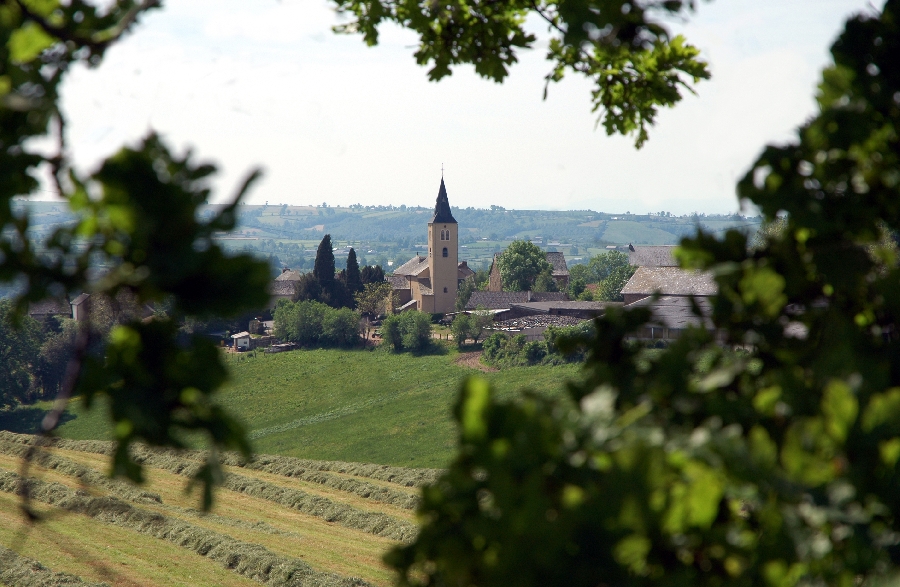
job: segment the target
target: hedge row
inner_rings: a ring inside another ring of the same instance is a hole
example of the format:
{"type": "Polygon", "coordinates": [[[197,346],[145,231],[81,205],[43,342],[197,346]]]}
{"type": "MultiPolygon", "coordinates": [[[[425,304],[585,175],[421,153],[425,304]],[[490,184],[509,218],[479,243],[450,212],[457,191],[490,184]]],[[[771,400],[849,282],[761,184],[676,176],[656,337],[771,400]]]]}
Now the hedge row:
{"type": "MultiPolygon", "coordinates": [[[[162,503],[161,497],[157,494],[143,490],[126,481],[111,479],[107,476],[99,472],[60,455],[55,455],[39,449],[33,457],[33,462],[43,467],[77,479],[85,485],[103,488],[121,498],[138,503],[145,503],[149,502],[162,503]]],[[[21,444],[14,444],[0,439],[0,454],[23,458],[28,450],[28,446],[21,444]]]]}
{"type": "MultiPolygon", "coordinates": [[[[173,543],[202,555],[241,575],[268,585],[292,587],[334,587],[369,586],[363,579],[341,577],[335,574],[316,571],[300,560],[277,555],[257,544],[243,542],[222,534],[132,506],[113,497],[93,497],[79,494],[60,484],[30,479],[26,482],[32,499],[52,505],[73,513],[82,514],[102,522],[121,527],[173,543]]],[[[0,471],[0,492],[17,493],[21,478],[15,473],[0,471]]]]}
{"type": "Polygon", "coordinates": [[[17,553],[0,545],[0,584],[7,585],[11,587],[109,587],[108,583],[89,583],[74,575],[65,573],[53,572],[34,560],[21,556],[17,553]]]}
{"type": "MultiPolygon", "coordinates": [[[[394,540],[406,542],[410,541],[417,535],[417,527],[412,523],[379,512],[366,512],[324,497],[312,495],[301,490],[282,487],[271,483],[237,474],[230,473],[225,475],[222,486],[226,489],[269,501],[353,529],[394,540]]],[[[173,451],[154,451],[137,448],[133,456],[136,462],[155,468],[189,477],[193,476],[202,463],[183,458],[180,454],[173,451]]]]}

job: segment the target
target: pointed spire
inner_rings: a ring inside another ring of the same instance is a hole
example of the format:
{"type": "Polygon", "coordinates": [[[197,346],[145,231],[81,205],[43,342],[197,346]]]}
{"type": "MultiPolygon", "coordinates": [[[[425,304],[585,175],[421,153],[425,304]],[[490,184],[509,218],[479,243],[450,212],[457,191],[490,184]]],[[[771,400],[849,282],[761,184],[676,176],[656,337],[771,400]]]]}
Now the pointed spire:
{"type": "Polygon", "coordinates": [[[445,185],[442,177],[433,217],[430,223],[457,223],[457,222],[452,215],[445,185]]]}

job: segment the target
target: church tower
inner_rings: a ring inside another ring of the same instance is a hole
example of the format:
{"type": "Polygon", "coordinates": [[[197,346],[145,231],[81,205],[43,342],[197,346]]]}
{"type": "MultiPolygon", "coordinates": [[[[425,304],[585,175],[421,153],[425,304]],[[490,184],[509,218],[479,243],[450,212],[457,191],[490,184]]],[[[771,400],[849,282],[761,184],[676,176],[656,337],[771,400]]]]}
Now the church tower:
{"type": "Polygon", "coordinates": [[[458,224],[452,215],[444,182],[442,177],[433,217],[428,224],[428,240],[429,246],[428,263],[432,289],[434,293],[434,313],[440,313],[454,312],[457,293],[458,255],[458,224]]]}

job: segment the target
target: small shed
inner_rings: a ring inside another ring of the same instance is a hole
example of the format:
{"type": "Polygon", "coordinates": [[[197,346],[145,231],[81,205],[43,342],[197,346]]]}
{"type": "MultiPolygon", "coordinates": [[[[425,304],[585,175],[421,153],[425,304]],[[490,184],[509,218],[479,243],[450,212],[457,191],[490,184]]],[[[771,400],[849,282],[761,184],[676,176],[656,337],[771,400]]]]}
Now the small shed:
{"type": "Polygon", "coordinates": [[[245,331],[234,334],[230,337],[233,339],[233,345],[236,350],[241,351],[250,350],[251,346],[251,336],[249,332],[245,331]]]}

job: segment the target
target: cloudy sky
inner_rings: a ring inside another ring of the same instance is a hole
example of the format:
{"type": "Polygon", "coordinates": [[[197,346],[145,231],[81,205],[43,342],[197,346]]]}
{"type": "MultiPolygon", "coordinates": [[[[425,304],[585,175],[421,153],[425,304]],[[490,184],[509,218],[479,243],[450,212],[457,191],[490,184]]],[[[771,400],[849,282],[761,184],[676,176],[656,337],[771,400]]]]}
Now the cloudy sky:
{"type": "Polygon", "coordinates": [[[733,186],[766,142],[789,141],[793,129],[814,112],[813,94],[820,69],[828,62],[827,50],[848,15],[873,8],[863,0],[718,0],[702,3],[697,14],[680,29],[710,63],[714,79],[697,86],[698,95],[661,114],[646,146],[638,152],[630,138],[608,137],[590,112],[589,83],[573,77],[551,87],[547,100],[542,100],[543,77],[550,68],[541,48],[523,53],[504,85],[479,79],[468,66],[435,84],[413,60],[415,38],[404,30],[384,28],[379,47],[367,48],[358,37],[332,34],[337,17],[323,0],[168,0],[165,10],[149,14],[131,36],[110,51],[99,69],[74,71],[64,86],[64,107],[69,119],[69,142],[78,166],[92,170],[99,160],[154,128],[179,150],[190,148],[220,166],[216,198],[223,201],[251,166],[263,166],[266,175],[250,195],[249,203],[433,205],[443,164],[451,205],[485,207],[493,204],[516,209],[589,209],[611,212],[731,212],[739,209],[733,186]]]}

